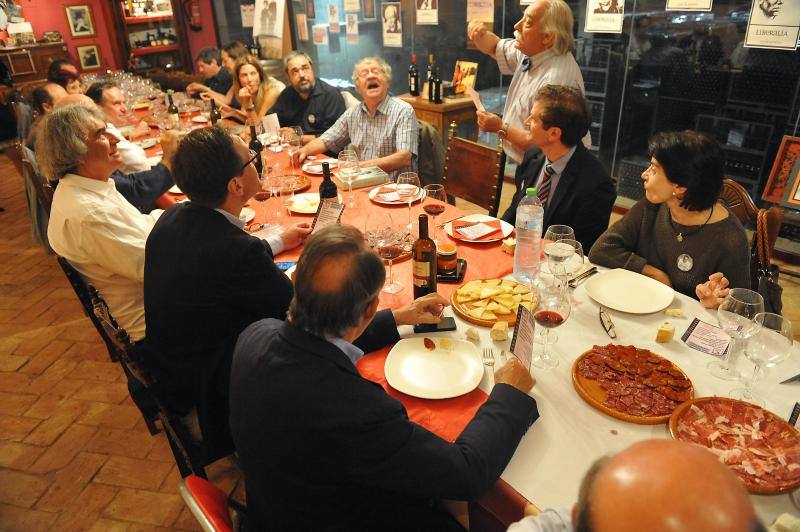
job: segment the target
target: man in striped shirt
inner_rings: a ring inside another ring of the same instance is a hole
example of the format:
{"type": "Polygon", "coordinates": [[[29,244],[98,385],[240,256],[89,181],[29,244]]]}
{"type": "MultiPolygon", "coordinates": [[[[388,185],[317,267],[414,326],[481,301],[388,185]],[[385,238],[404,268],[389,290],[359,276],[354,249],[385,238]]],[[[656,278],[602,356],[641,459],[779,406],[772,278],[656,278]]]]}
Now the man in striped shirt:
{"type": "Polygon", "coordinates": [[[417,171],[418,123],[412,106],[388,95],[391,78],[391,67],[382,59],[375,57],[361,59],[355,66],[352,78],[364,102],[349,109],[324,133],[301,148],[298,155],[301,163],[307,156],[329,151],[337,154],[349,144],[354,148],[363,167],[378,166],[393,178],[404,171],[417,171]]]}

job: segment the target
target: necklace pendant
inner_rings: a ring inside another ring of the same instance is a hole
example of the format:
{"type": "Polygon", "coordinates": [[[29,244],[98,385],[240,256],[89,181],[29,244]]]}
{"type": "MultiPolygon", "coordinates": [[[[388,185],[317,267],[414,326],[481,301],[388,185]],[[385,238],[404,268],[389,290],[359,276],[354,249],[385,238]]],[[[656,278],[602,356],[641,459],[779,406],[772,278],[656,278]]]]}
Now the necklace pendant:
{"type": "Polygon", "coordinates": [[[680,243],[684,242],[683,241],[683,236],[681,232],[679,232],[676,237],[676,240],[680,243]]]}

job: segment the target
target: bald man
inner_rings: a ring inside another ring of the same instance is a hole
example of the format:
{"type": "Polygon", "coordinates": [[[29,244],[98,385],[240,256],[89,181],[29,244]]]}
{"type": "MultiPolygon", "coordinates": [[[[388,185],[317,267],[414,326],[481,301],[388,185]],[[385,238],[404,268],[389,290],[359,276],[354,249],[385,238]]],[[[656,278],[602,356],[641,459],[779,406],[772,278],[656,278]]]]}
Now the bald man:
{"type": "Polygon", "coordinates": [[[565,509],[549,509],[536,516],[527,517],[511,525],[508,532],[563,532],[572,530],[590,532],[675,532],[756,532],[764,529],[757,519],[751,502],[743,484],[731,470],[719,462],[715,456],[700,446],[671,440],[648,440],[632,445],[612,458],[604,457],[595,462],[586,474],[580,488],[578,501],[570,513],[565,509]]]}

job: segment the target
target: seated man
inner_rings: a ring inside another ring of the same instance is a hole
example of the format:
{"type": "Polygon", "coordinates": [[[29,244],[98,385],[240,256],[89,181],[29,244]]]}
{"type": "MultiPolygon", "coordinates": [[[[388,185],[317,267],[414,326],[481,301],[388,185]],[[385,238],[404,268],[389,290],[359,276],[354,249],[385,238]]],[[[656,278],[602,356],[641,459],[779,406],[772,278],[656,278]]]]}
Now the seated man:
{"type": "MultiPolygon", "coordinates": [[[[353,364],[365,353],[399,340],[396,324],[414,322],[400,317],[400,311],[377,310],[386,272],[379,256],[365,244],[362,234],[351,226],[328,226],[308,240],[297,265],[294,294],[286,322],[270,319],[254,323],[241,334],[234,351],[230,385],[231,428],[246,479],[248,526],[260,530],[448,530],[448,516],[430,504],[430,499],[477,499],[496,482],[526,431],[538,416],[535,400],[527,394],[535,383],[529,372],[515,358],[495,373],[495,385],[487,401],[453,444],[448,442],[409,420],[405,408],[380,386],[361,377],[353,364]],[[361,346],[351,343],[361,335],[361,346]],[[369,325],[369,339],[362,335],[369,325]]],[[[414,305],[424,305],[427,298],[444,301],[437,293],[416,300],[414,305]]]]}
{"type": "Polygon", "coordinates": [[[591,117],[587,102],[579,89],[561,85],[544,85],[536,95],[531,114],[525,121],[531,141],[538,147],[529,148],[517,169],[515,180],[517,189],[510,206],[503,216],[503,220],[515,225],[517,207],[529,187],[536,187],[538,196],[544,207],[543,233],[550,225],[559,224],[568,225],[573,229],[586,254],[597,238],[607,229],[611,212],[616,196],[615,188],[608,173],[597,158],[584,147],[581,140],[589,129],[591,117]]]}
{"type": "MultiPolygon", "coordinates": [[[[143,148],[127,139],[119,129],[131,125],[127,117],[129,113],[126,103],[125,95],[116,84],[109,82],[96,82],[90,86],[86,93],[105,114],[107,122],[106,126],[108,133],[116,136],[119,141],[117,147],[121,154],[123,161],[120,171],[126,173],[149,170],[150,166],[143,148]]],[[[149,126],[143,120],[131,131],[127,135],[130,139],[149,134],[149,126]]]]}
{"type": "Polygon", "coordinates": [[[63,87],[55,83],[47,82],[42,85],[34,89],[32,93],[32,105],[34,113],[34,119],[24,143],[31,151],[35,151],[36,136],[39,125],[43,116],[53,109],[56,101],[67,95],[63,87]]]}
{"type": "Polygon", "coordinates": [[[595,462],[587,472],[581,484],[577,502],[570,511],[565,508],[548,509],[538,515],[527,517],[509,527],[508,532],[569,532],[573,530],[603,532],[673,531],[694,532],[716,531],[721,532],[757,532],[765,530],[756,517],[750,498],[742,483],[730,469],[718,461],[715,455],[700,446],[672,440],[647,440],[632,445],[612,458],[604,457],[595,462]]]}
{"type": "Polygon", "coordinates": [[[303,131],[303,144],[306,144],[331,127],[346,110],[344,99],[338,90],[320,79],[316,79],[312,61],[306,53],[299,51],[293,51],[288,54],[284,60],[284,65],[290,84],[281,93],[271,111],[277,114],[281,126],[301,126],[303,131]]]}
{"type": "Polygon", "coordinates": [[[392,78],[391,68],[382,58],[369,57],[359,61],[354,67],[353,80],[363,99],[363,103],[346,110],[331,128],[298,150],[300,163],[309,155],[315,155],[326,151],[337,153],[348,145],[352,144],[363,167],[378,166],[393,177],[404,171],[417,171],[418,123],[413,108],[408,104],[387,95],[392,78]]]}
{"type": "Polygon", "coordinates": [[[227,69],[222,67],[222,62],[220,52],[217,48],[211,47],[207,47],[200,50],[195,61],[197,73],[203,78],[202,83],[193,82],[187,86],[186,92],[190,94],[195,98],[200,98],[202,93],[210,90],[220,94],[226,94],[231,89],[233,82],[231,74],[227,69]]]}

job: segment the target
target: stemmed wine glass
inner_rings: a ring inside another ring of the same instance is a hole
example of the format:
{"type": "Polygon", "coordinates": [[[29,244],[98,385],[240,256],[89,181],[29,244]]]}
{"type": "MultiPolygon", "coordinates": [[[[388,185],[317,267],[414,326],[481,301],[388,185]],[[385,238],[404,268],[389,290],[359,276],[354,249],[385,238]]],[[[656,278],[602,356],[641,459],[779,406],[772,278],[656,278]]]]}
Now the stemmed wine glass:
{"type": "Polygon", "coordinates": [[[729,397],[745,401],[765,407],[764,399],[752,394],[752,386],[767,367],[772,367],[785,361],[791,353],[793,344],[793,330],[791,321],[777,314],[762,312],[755,315],[753,321],[761,328],[747,341],[744,351],[746,358],[754,363],[754,370],[750,379],[743,379],[745,387],[730,390],[729,397]]]}
{"type": "Polygon", "coordinates": [[[386,283],[383,288],[384,292],[395,294],[403,290],[404,286],[393,278],[393,260],[403,254],[404,232],[397,227],[388,213],[373,211],[368,217],[365,226],[365,233],[367,242],[379,255],[383,259],[388,261],[389,273],[386,283]]]}
{"type": "Polygon", "coordinates": [[[281,190],[283,186],[283,178],[280,164],[271,160],[265,160],[262,171],[264,187],[269,191],[272,197],[276,198],[277,205],[274,213],[275,217],[279,217],[282,215],[281,208],[281,203],[279,198],[281,190]]]}
{"type": "Polygon", "coordinates": [[[447,200],[444,185],[440,184],[431,184],[424,187],[423,200],[423,209],[428,215],[432,217],[432,225],[431,238],[438,246],[437,236],[436,216],[444,212],[447,204],[447,200]]]}
{"type": "Polygon", "coordinates": [[[738,380],[740,376],[739,371],[732,365],[741,346],[741,341],[749,338],[758,332],[760,325],[752,320],[756,315],[764,311],[764,301],[760,294],[752,290],[741,288],[733,288],[718,308],[717,314],[719,325],[732,339],[726,354],[721,360],[710,362],[707,366],[713,376],[726,380],[738,380]]]}
{"type": "Polygon", "coordinates": [[[548,227],[543,238],[552,242],[567,239],[575,240],[575,235],[574,230],[570,226],[562,225],[552,225],[548,227]]]}
{"type": "Polygon", "coordinates": [[[566,288],[566,281],[555,276],[540,276],[539,283],[539,303],[534,313],[534,319],[538,325],[544,328],[544,335],[541,354],[532,360],[532,364],[539,368],[550,369],[557,367],[559,363],[558,359],[552,358],[548,352],[548,347],[552,342],[548,338],[550,330],[563,324],[569,316],[571,311],[571,295],[566,288]]]}
{"type": "Polygon", "coordinates": [[[412,232],[413,226],[413,222],[411,216],[411,205],[415,199],[419,196],[420,188],[420,181],[418,175],[414,172],[406,172],[399,174],[396,184],[396,191],[401,199],[408,202],[408,223],[406,227],[409,232],[412,232]]]}
{"type": "Polygon", "coordinates": [[[338,160],[338,175],[341,180],[348,185],[348,206],[353,209],[356,205],[355,198],[353,194],[352,185],[359,174],[360,170],[358,157],[354,150],[343,150],[339,153],[338,160]]]}

